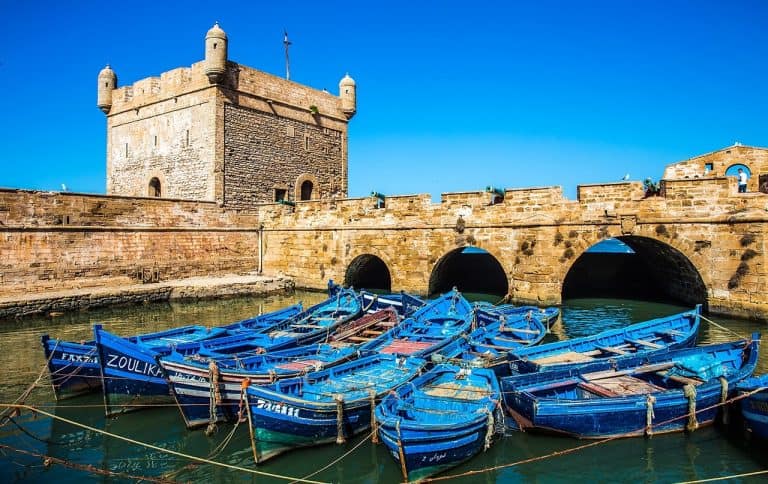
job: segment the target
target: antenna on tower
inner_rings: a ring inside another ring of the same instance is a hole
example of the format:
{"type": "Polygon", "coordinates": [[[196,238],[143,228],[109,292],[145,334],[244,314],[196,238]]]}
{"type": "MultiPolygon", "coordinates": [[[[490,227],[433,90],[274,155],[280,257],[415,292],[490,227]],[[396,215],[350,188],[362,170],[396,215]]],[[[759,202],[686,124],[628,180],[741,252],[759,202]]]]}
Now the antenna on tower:
{"type": "Polygon", "coordinates": [[[287,30],[284,29],[284,38],[283,42],[285,49],[286,74],[286,79],[290,80],[290,70],[289,51],[289,47],[291,43],[288,38],[287,30]]]}

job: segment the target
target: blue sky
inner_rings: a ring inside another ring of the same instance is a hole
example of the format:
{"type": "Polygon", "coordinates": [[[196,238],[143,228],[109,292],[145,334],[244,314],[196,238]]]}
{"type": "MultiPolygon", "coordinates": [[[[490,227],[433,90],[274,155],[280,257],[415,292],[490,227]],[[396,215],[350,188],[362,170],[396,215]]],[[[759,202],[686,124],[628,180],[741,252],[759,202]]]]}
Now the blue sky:
{"type": "Polygon", "coordinates": [[[432,193],[481,189],[489,184],[513,188],[559,184],[572,199],[577,184],[617,181],[627,172],[633,180],[661,177],[665,164],[739,143],[768,147],[768,0],[705,1],[647,0],[500,2],[255,2],[166,2],[0,1],[0,186],[56,190],[64,183],[74,192],[105,192],[105,118],[96,107],[96,76],[107,61],[113,66],[122,85],[203,59],[203,35],[216,19],[230,37],[230,59],[278,75],[284,74],[282,31],[289,30],[292,80],[337,93],[339,80],[348,71],[358,84],[358,113],[349,127],[350,196],[363,196],[374,190],[387,194],[432,193]]]}

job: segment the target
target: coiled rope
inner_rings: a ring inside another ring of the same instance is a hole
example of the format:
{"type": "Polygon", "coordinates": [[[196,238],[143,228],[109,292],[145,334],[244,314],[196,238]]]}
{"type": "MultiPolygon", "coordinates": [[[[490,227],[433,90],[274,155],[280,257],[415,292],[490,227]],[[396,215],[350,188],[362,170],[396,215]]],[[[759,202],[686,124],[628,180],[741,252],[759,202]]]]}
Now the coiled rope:
{"type": "Polygon", "coordinates": [[[333,397],[336,402],[337,423],[337,433],[336,444],[343,444],[347,441],[344,436],[343,419],[343,405],[344,401],[343,396],[344,395],[338,394],[333,397]]]}
{"type": "Polygon", "coordinates": [[[653,425],[652,421],[655,416],[653,406],[656,400],[655,396],[648,394],[646,398],[646,420],[645,435],[650,438],[653,434],[653,425]]]}
{"type": "Polygon", "coordinates": [[[371,415],[372,442],[374,444],[379,444],[378,431],[378,426],[375,415],[376,399],[376,391],[372,389],[369,393],[370,397],[371,415]]]}
{"type": "Polygon", "coordinates": [[[217,365],[213,360],[209,364],[209,423],[205,431],[205,436],[211,436],[216,432],[217,428],[216,424],[217,418],[217,408],[221,403],[221,394],[219,388],[219,370],[217,365]]]}
{"type": "Polygon", "coordinates": [[[249,474],[260,475],[288,481],[303,482],[313,484],[326,484],[319,481],[308,480],[247,468],[186,454],[166,448],[133,439],[80,423],[39,409],[30,405],[22,404],[4,404],[0,403],[0,407],[8,409],[25,410],[84,429],[109,437],[139,446],[201,463],[210,464],[216,466],[244,472],[249,474]]]}
{"type": "MultiPolygon", "coordinates": [[[[728,396],[728,381],[725,377],[721,376],[719,380],[721,384],[721,403],[723,403],[727,400],[728,396]]],[[[726,405],[724,405],[722,411],[722,424],[728,424],[730,419],[729,418],[729,407],[726,405]]]]}
{"type": "Polygon", "coordinates": [[[696,416],[696,398],[697,392],[695,386],[691,384],[686,384],[683,388],[684,395],[688,400],[688,421],[686,426],[686,430],[692,432],[697,429],[699,425],[696,416]]]}

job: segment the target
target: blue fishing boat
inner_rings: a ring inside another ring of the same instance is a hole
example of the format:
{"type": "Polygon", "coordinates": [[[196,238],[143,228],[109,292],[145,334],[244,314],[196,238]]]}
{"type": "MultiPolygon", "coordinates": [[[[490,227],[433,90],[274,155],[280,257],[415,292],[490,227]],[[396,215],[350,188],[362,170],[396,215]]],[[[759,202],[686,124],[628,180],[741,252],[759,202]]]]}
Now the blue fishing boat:
{"type": "Polygon", "coordinates": [[[508,355],[509,364],[511,373],[524,373],[577,366],[603,359],[613,359],[652,352],[659,350],[690,347],[695,344],[700,323],[701,305],[698,305],[692,310],[627,326],[623,328],[605,331],[591,336],[526,347],[512,352],[508,355]]]}
{"type": "Polygon", "coordinates": [[[55,398],[61,400],[96,391],[101,388],[100,372],[96,347],[94,341],[70,342],[51,338],[46,333],[41,338],[47,365],[55,398]]]}
{"type": "Polygon", "coordinates": [[[394,327],[400,320],[395,308],[390,307],[340,325],[330,337],[327,344],[309,345],[253,356],[226,357],[197,354],[185,356],[175,351],[158,359],[188,428],[194,428],[222,421],[232,421],[237,418],[239,408],[243,397],[242,386],[245,379],[251,384],[268,384],[282,378],[299,376],[311,371],[321,370],[354,358],[359,355],[357,345],[394,327]]]}
{"type": "MultiPolygon", "coordinates": [[[[371,313],[390,307],[394,308],[401,317],[407,317],[416,310],[423,306],[427,302],[416,296],[402,291],[398,293],[380,294],[361,289],[358,293],[362,303],[364,312],[371,313]]],[[[328,281],[328,294],[332,296],[344,288],[330,280],[328,281]]]]}
{"type": "Polygon", "coordinates": [[[225,421],[235,421],[240,417],[244,396],[244,385],[273,383],[280,379],[300,376],[311,371],[318,371],[355,358],[359,354],[354,346],[334,346],[324,343],[298,347],[244,358],[212,359],[196,355],[185,357],[176,352],[158,359],[174,396],[187,428],[192,429],[225,421]]]}
{"type": "MultiPolygon", "coordinates": [[[[101,374],[95,340],[76,342],[71,342],[51,338],[46,333],[41,339],[54,393],[56,399],[60,400],[92,392],[101,389],[101,374]]],[[[302,311],[302,304],[296,304],[279,310],[221,327],[229,332],[244,330],[258,331],[268,328],[281,321],[302,311]]],[[[143,335],[150,338],[154,335],[165,334],[165,330],[158,333],[151,333],[143,335]]],[[[138,336],[127,337],[132,343],[137,341],[138,336]]]]}
{"type": "Polygon", "coordinates": [[[742,394],[750,394],[740,400],[740,407],[747,431],[761,439],[768,440],[768,374],[748,378],[739,382],[736,388],[737,393],[742,394]]]}
{"type": "Polygon", "coordinates": [[[377,352],[383,354],[396,354],[423,358],[441,351],[463,334],[469,331],[472,319],[473,306],[455,289],[431,301],[404,320],[401,324],[369,342],[362,345],[360,350],[364,352],[377,352]]]}
{"type": "Polygon", "coordinates": [[[735,384],[751,375],[757,364],[760,334],[754,334],[750,340],[685,349],[669,350],[613,361],[594,362],[575,368],[517,375],[501,378],[501,385],[507,410],[520,429],[537,429],[582,438],[626,437],[695,429],[699,425],[713,423],[720,407],[733,393],[735,384]]]}
{"type": "Polygon", "coordinates": [[[156,337],[150,338],[142,336],[133,341],[113,335],[96,324],[94,331],[101,373],[105,407],[108,416],[137,409],[147,405],[173,403],[172,395],[157,358],[175,351],[185,356],[196,354],[212,357],[223,357],[229,355],[252,355],[313,343],[325,338],[339,325],[357,316],[361,309],[359,301],[353,292],[345,290],[335,296],[285,320],[279,322],[268,329],[254,332],[236,331],[232,334],[221,328],[207,331],[220,331],[223,336],[209,341],[201,341],[156,337]]]}
{"type": "MultiPolygon", "coordinates": [[[[481,306],[475,308],[474,330],[464,337],[457,340],[444,349],[441,354],[455,363],[464,366],[480,367],[492,369],[499,376],[508,376],[510,372],[507,356],[511,352],[541,342],[547,333],[547,322],[551,320],[553,311],[524,311],[519,311],[513,307],[490,307],[481,306]]],[[[558,312],[556,307],[553,312],[558,312]]]]}
{"type": "Polygon", "coordinates": [[[302,377],[279,380],[275,384],[266,386],[250,386],[246,389],[253,435],[254,459],[259,463],[294,448],[335,442],[342,443],[349,437],[364,431],[370,427],[376,403],[390,391],[415,377],[426,366],[426,361],[419,358],[405,358],[394,355],[377,354],[365,357],[302,377]]]}
{"type": "Polygon", "coordinates": [[[490,447],[498,422],[503,429],[503,414],[500,408],[500,390],[495,374],[489,369],[469,369],[451,365],[438,365],[433,369],[389,394],[376,408],[376,419],[379,435],[393,457],[399,462],[405,481],[418,481],[456,466],[490,447]]]}

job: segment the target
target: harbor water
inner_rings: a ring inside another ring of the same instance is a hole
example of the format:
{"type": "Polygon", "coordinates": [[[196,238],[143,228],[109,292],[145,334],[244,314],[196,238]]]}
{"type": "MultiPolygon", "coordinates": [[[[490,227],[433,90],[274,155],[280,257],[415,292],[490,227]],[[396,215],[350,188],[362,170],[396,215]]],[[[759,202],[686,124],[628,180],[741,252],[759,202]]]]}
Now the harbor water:
{"type": "MultiPolygon", "coordinates": [[[[403,481],[398,464],[381,445],[375,445],[362,436],[341,445],[326,445],[287,453],[259,466],[254,466],[247,425],[220,425],[215,434],[187,430],[177,409],[170,405],[105,419],[100,393],[57,402],[44,377],[25,401],[50,413],[87,426],[88,430],[59,420],[23,412],[0,428],[0,482],[131,482],[141,478],[207,482],[292,482],[209,464],[195,464],[186,458],[100,434],[92,428],[176,452],[280,476],[326,482],[367,483],[403,481]],[[52,457],[49,462],[38,456],[52,457]]],[[[701,428],[690,434],[683,433],[596,443],[563,437],[511,432],[496,441],[491,449],[443,475],[450,475],[491,468],[486,472],[455,478],[445,482],[677,482],[744,474],[768,469],[768,448],[746,437],[737,424],[727,428],[718,425],[701,428]],[[558,453],[591,443],[590,447],[563,454],[558,453]]],[[[191,303],[155,304],[94,310],[45,318],[0,321],[0,347],[1,403],[12,403],[38,378],[45,363],[39,337],[43,334],[70,341],[92,339],[91,327],[98,322],[114,334],[131,335],[191,324],[214,326],[285,306],[298,300],[311,304],[324,298],[323,294],[298,292],[294,295],[268,298],[246,298],[191,303]]],[[[561,319],[552,327],[547,341],[577,337],[689,309],[675,305],[616,299],[579,299],[564,302],[561,319]]],[[[699,336],[699,344],[727,341],[768,329],[765,324],[711,316],[720,327],[703,321],[699,336]]],[[[768,373],[768,351],[763,345],[757,372],[768,373]]],[[[743,478],[739,482],[765,482],[766,474],[743,478]]]]}

